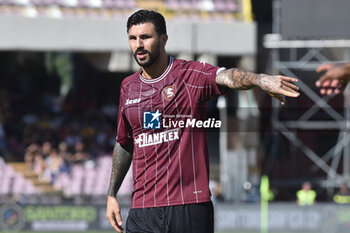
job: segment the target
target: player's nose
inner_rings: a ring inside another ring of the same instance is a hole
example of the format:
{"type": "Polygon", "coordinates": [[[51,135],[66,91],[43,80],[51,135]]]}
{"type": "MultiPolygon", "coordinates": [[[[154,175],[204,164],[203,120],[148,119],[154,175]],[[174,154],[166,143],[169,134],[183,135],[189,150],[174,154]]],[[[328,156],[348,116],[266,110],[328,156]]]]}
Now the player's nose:
{"type": "Polygon", "coordinates": [[[137,38],[136,41],[136,47],[139,48],[143,48],[144,46],[143,45],[143,41],[139,38],[137,38]]]}

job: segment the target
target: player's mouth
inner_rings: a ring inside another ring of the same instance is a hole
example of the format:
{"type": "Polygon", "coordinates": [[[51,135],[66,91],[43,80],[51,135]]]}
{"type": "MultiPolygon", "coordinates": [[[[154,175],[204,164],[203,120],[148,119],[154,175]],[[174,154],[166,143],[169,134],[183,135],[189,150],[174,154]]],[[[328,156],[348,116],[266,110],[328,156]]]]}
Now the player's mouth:
{"type": "Polygon", "coordinates": [[[147,52],[145,51],[139,51],[137,52],[136,53],[136,57],[140,60],[144,60],[146,58],[147,54],[147,52]]]}

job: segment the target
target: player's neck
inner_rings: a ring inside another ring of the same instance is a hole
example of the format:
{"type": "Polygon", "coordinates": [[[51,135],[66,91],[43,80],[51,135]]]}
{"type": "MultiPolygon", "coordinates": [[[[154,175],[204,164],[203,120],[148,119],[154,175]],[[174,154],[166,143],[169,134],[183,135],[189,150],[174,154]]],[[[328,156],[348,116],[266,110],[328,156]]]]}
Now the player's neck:
{"type": "Polygon", "coordinates": [[[162,53],[158,58],[151,66],[142,68],[142,76],[147,79],[154,79],[160,76],[164,73],[168,66],[169,62],[169,57],[166,53],[162,53]]]}

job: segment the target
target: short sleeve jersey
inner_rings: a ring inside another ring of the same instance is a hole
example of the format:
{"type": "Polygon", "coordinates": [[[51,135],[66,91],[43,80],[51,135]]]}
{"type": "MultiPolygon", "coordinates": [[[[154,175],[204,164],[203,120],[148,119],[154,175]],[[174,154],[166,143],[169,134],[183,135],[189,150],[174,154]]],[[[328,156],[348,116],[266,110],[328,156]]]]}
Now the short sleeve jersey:
{"type": "Polygon", "coordinates": [[[157,78],[151,80],[143,78],[140,71],[124,79],[121,86],[120,100],[118,117],[117,140],[120,144],[126,144],[133,143],[134,147],[133,156],[133,175],[132,208],[156,207],[206,202],[210,200],[210,193],[208,184],[209,178],[209,162],[206,133],[203,129],[198,130],[195,120],[206,118],[205,110],[206,102],[210,97],[222,94],[215,81],[219,68],[206,63],[182,60],[169,57],[169,65],[163,74],[157,78]]]}

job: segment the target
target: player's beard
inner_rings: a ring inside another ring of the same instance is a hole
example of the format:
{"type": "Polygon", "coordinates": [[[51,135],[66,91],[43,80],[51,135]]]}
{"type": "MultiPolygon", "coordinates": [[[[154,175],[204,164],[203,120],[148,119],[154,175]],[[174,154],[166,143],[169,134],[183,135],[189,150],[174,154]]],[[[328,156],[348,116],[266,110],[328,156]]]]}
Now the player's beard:
{"type": "Polygon", "coordinates": [[[158,58],[160,54],[160,50],[159,47],[154,51],[156,52],[152,53],[145,49],[140,48],[135,51],[134,54],[133,53],[135,59],[139,66],[144,67],[148,67],[152,65],[158,58]],[[141,61],[138,60],[137,55],[138,52],[142,52],[148,54],[148,59],[141,61]]]}

